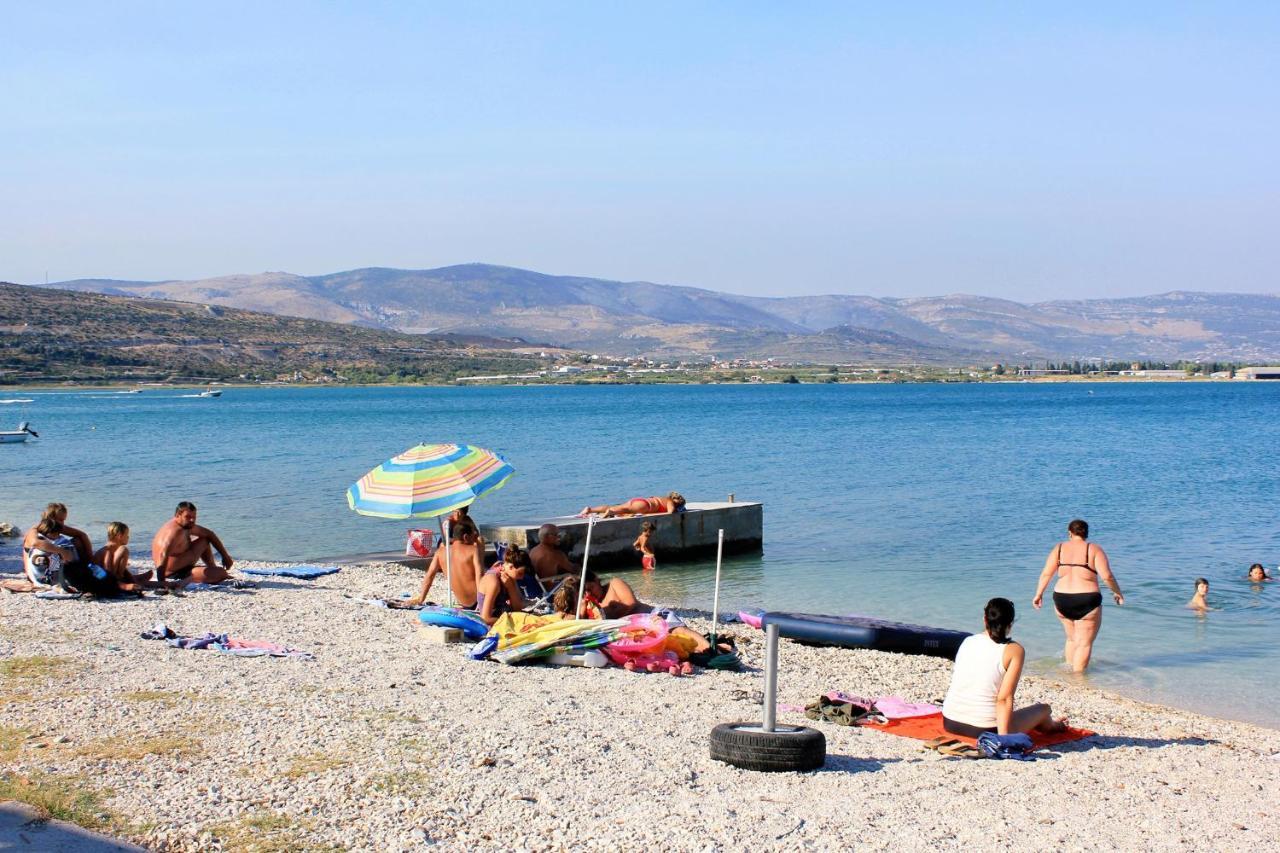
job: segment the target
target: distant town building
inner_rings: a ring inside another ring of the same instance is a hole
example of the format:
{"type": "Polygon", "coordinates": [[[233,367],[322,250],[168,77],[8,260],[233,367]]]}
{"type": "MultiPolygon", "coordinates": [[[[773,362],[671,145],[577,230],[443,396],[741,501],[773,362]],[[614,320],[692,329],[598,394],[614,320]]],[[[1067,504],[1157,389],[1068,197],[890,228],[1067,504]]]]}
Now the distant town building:
{"type": "Polygon", "coordinates": [[[1246,367],[1241,369],[1236,372],[1236,379],[1245,380],[1280,380],[1280,366],[1258,366],[1254,367],[1246,367]]]}

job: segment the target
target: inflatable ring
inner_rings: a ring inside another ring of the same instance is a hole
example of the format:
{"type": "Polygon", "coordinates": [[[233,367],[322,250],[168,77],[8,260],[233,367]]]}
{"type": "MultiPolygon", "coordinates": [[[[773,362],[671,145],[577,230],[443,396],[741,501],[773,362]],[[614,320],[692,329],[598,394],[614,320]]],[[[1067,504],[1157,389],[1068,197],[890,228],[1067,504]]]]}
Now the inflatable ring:
{"type": "Polygon", "coordinates": [[[489,627],[479,616],[475,611],[466,610],[442,606],[426,606],[418,612],[418,617],[422,624],[459,629],[467,639],[478,640],[489,632],[489,627]]]}
{"type": "Polygon", "coordinates": [[[628,625],[621,628],[622,638],[609,644],[608,648],[622,655],[633,656],[661,650],[669,633],[669,629],[664,619],[659,615],[648,613],[628,616],[628,625]]]}

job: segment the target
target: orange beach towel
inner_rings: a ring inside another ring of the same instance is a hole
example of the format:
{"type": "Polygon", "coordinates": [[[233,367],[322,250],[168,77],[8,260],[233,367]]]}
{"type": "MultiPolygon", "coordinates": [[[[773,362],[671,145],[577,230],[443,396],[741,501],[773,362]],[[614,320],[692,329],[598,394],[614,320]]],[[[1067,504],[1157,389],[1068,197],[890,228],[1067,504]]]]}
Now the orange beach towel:
{"type": "MultiPolygon", "coordinates": [[[[941,712],[931,715],[893,720],[883,724],[869,723],[864,727],[892,734],[925,741],[938,737],[952,738],[974,746],[977,740],[949,733],[944,730],[941,712]]],[[[1039,732],[1029,732],[1035,750],[1084,738],[1094,735],[1092,731],[1068,727],[1065,731],[1051,734],[1039,732]]]]}

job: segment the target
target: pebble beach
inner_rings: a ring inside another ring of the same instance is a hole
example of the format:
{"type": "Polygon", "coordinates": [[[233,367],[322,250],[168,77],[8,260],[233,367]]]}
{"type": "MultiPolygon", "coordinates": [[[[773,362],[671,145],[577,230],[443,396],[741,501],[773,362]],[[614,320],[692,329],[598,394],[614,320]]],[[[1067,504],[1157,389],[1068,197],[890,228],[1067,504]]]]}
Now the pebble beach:
{"type": "MultiPolygon", "coordinates": [[[[1260,849],[1280,840],[1280,731],[1140,703],[1076,684],[1026,676],[1017,701],[1044,701],[1096,736],[1043,750],[1030,762],[946,759],[913,740],[870,729],[812,723],[827,736],[827,766],[810,773],[753,774],[708,758],[708,735],[716,723],[760,719],[764,635],[739,624],[721,628],[737,638],[744,672],[699,671],[689,676],[470,661],[466,646],[428,643],[413,613],[372,607],[362,598],[393,597],[414,589],[422,574],[397,564],[363,564],[310,582],[264,577],[257,589],[214,589],[127,601],[43,601],[26,594],[0,593],[0,693],[4,701],[0,758],[6,785],[59,786],[81,792],[103,831],[153,850],[324,850],[835,849],[1260,849]],[[313,654],[313,658],[251,658],[176,649],[138,636],[159,621],[185,635],[211,631],[281,643],[313,654]]],[[[952,664],[942,659],[805,646],[781,643],[779,703],[800,706],[829,689],[931,702],[945,693],[952,664]]],[[[781,711],[779,721],[804,725],[803,713],[781,711]]],[[[707,613],[690,613],[692,627],[707,630],[707,613]]]]}

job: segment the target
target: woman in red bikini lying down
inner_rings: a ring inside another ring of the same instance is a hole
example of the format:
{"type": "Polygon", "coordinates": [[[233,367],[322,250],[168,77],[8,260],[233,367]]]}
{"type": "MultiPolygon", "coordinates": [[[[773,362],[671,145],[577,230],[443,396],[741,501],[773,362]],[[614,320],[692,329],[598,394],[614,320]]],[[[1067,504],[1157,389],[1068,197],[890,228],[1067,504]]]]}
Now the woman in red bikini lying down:
{"type": "Polygon", "coordinates": [[[1087,541],[1089,524],[1077,518],[1068,524],[1069,540],[1058,544],[1048,555],[1032,603],[1036,609],[1041,609],[1044,592],[1056,572],[1058,578],[1053,594],[1054,607],[1065,631],[1064,659],[1074,672],[1083,672],[1089,665],[1093,644],[1100,629],[1102,614],[1102,597],[1099,585],[1099,578],[1108,585],[1118,606],[1124,605],[1124,597],[1110,568],[1107,556],[1101,547],[1087,541]]]}
{"type": "Polygon", "coordinates": [[[669,514],[684,511],[685,500],[681,494],[673,491],[666,496],[637,497],[620,504],[614,505],[586,506],[581,512],[579,516],[602,515],[606,518],[622,516],[669,514]]]}

